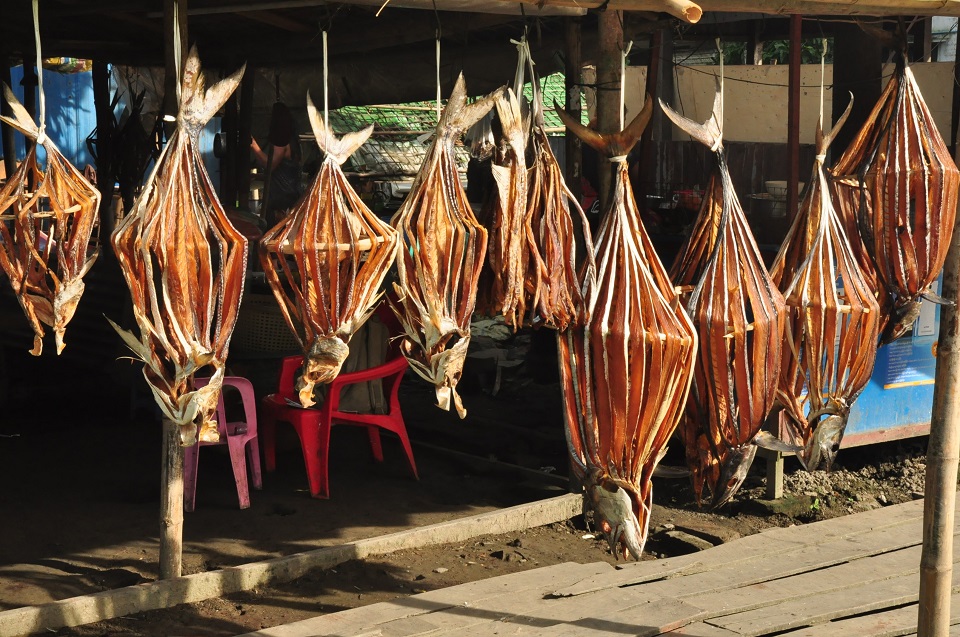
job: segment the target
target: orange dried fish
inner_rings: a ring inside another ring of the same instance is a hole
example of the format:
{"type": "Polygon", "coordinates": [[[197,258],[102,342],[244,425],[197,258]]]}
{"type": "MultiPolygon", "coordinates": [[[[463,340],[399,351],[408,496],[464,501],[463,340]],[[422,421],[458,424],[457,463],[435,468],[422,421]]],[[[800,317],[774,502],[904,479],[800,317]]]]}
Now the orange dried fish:
{"type": "Polygon", "coordinates": [[[310,188],[286,218],[265,234],[260,245],[261,263],[289,327],[300,343],[305,355],[303,374],[297,385],[300,403],[310,408],[315,384],[329,383],[337,376],[349,352],[349,340],[372,312],[379,298],[379,289],[397,253],[397,232],[378,218],[363,202],[348,181],[340,167],[371,135],[374,126],[338,137],[326,123],[307,94],[307,109],[314,136],[325,157],[310,188]]]}
{"type": "Polygon", "coordinates": [[[468,105],[464,78],[460,75],[438,124],[433,141],[409,193],[391,223],[399,232],[401,244],[398,260],[399,285],[394,284],[399,300],[396,310],[406,336],[402,349],[412,368],[435,387],[439,407],[449,411],[452,402],[461,418],[467,415],[456,389],[468,349],[470,334],[470,321],[476,301],[478,279],[486,252],[487,232],[477,221],[467,199],[455,164],[454,145],[457,138],[491,109],[502,88],[468,105]]]}
{"type": "Polygon", "coordinates": [[[72,318],[84,290],[83,276],[90,270],[97,257],[100,192],[60,152],[52,140],[41,131],[10,89],[4,84],[4,94],[14,116],[0,119],[35,142],[17,169],[0,191],[0,263],[34,332],[33,355],[41,355],[44,323],[53,328],[58,355],[63,349],[65,328],[72,318]],[[37,159],[37,146],[42,146],[46,154],[45,167],[42,171],[37,159]]]}
{"type": "Polygon", "coordinates": [[[780,414],[780,438],[803,448],[798,457],[808,470],[817,469],[822,462],[829,471],[840,444],[852,404],[869,382],[875,363],[881,318],[880,307],[870,282],[863,274],[842,223],[832,204],[828,174],[823,164],[826,152],[836,132],[845,122],[853,101],[833,129],[825,135],[819,121],[816,130],[816,156],[813,175],[797,216],[771,269],[771,277],[783,293],[788,310],[785,347],[780,375],[778,398],[784,409],[780,414]]]}
{"type": "Polygon", "coordinates": [[[199,135],[204,125],[223,105],[240,82],[244,68],[207,89],[195,46],[190,52],[184,69],[176,130],[167,143],[131,213],[116,227],[111,240],[131,294],[139,337],[113,324],[125,343],[144,364],[143,373],[164,415],[179,426],[182,445],[194,444],[198,438],[202,441],[216,441],[218,437],[214,415],[224,375],[224,366],[240,303],[247,263],[247,240],[230,224],[205,168],[199,149],[199,135]],[[212,376],[208,384],[194,391],[191,381],[195,372],[208,367],[212,376]]]}
{"type": "Polygon", "coordinates": [[[650,119],[653,102],[648,95],[644,108],[622,132],[605,135],[588,129],[556,107],[566,126],[585,142],[609,158],[614,172],[611,204],[604,217],[597,239],[596,273],[590,261],[584,270],[583,292],[586,303],[580,320],[558,335],[567,438],[573,466],[585,489],[585,505],[593,511],[594,521],[616,554],[640,558],[647,535],[652,504],[652,475],[679,420],[690,387],[697,344],[696,333],[644,228],[628,177],[626,157],[650,119]]]}
{"type": "Polygon", "coordinates": [[[918,314],[923,297],[942,302],[929,288],[943,267],[955,221],[960,174],[923,99],[911,70],[898,53],[895,72],[864,126],[832,170],[839,193],[840,206],[846,218],[856,218],[866,249],[872,260],[878,277],[887,290],[886,304],[890,309],[890,316],[881,336],[882,342],[894,340],[910,329],[918,314]]]}
{"type": "MultiPolygon", "coordinates": [[[[527,291],[537,290],[533,296],[538,317],[544,326],[563,331],[575,321],[584,303],[576,268],[578,245],[574,235],[573,210],[578,213],[583,236],[583,248],[588,259],[592,260],[594,250],[588,221],[581,206],[564,181],[563,172],[550,146],[544,124],[542,95],[535,89],[532,110],[531,152],[533,159],[530,169],[528,210],[530,231],[533,235],[534,245],[526,279],[527,291]]],[[[536,74],[532,85],[537,88],[536,74]]]]}
{"type": "Polygon", "coordinates": [[[675,284],[688,293],[685,305],[699,333],[700,348],[690,397],[680,429],[698,503],[702,498],[704,485],[711,491],[713,507],[723,505],[739,489],[755,456],[757,445],[780,446],[773,436],[762,434],[761,427],[775,400],[786,316],[783,297],[769,277],[733,187],[722,146],[722,100],[719,86],[711,117],[702,126],[678,114],[661,101],[665,113],[680,128],[716,153],[720,175],[708,190],[690,238],[670,271],[675,284]]]}

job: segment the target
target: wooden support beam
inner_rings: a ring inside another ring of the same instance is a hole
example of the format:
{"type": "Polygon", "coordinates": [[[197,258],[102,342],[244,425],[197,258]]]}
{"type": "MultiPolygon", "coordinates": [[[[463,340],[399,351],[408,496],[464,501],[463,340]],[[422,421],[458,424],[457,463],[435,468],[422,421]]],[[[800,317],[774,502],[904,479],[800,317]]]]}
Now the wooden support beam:
{"type": "Polygon", "coordinates": [[[850,93],[854,95],[854,103],[849,117],[845,125],[837,132],[835,140],[831,145],[831,152],[835,158],[843,152],[867,120],[871,111],[878,100],[882,89],[882,65],[881,46],[876,39],[868,35],[856,24],[839,23],[834,25],[834,84],[832,113],[834,123],[841,116],[848,104],[850,93]]]}
{"type": "Polygon", "coordinates": [[[791,32],[790,41],[788,105],[787,164],[788,168],[786,201],[788,218],[792,221],[797,215],[799,204],[799,194],[798,190],[799,180],[800,94],[802,29],[802,16],[793,14],[790,19],[791,32]]]}
{"type": "MultiPolygon", "coordinates": [[[[100,232],[102,237],[109,237],[114,228],[114,218],[113,200],[115,177],[113,170],[114,165],[113,154],[115,127],[109,84],[109,71],[107,61],[94,59],[92,73],[94,100],[96,116],[96,155],[97,187],[101,194],[99,213],[100,221],[100,232]]],[[[113,258],[113,250],[103,250],[106,258],[113,258]]]]}
{"type": "MultiPolygon", "coordinates": [[[[620,113],[620,69],[623,46],[621,13],[614,11],[604,11],[598,15],[599,45],[599,56],[596,66],[596,75],[597,91],[596,104],[597,120],[596,129],[603,133],[612,133],[621,130],[620,113]]],[[[612,171],[605,157],[599,157],[599,190],[601,215],[605,214],[611,199],[612,171]]]]}
{"type": "Polygon", "coordinates": [[[277,14],[264,11],[242,11],[235,14],[247,19],[272,26],[288,32],[314,35],[319,32],[319,27],[315,24],[311,26],[309,23],[300,22],[277,14]]]}
{"type": "Polygon", "coordinates": [[[171,420],[163,417],[162,424],[163,429],[160,492],[160,526],[159,571],[161,579],[179,578],[182,574],[183,520],[183,478],[184,456],[180,441],[179,427],[171,420]]]}
{"type": "MultiPolygon", "coordinates": [[[[564,20],[564,49],[566,101],[564,107],[574,120],[580,121],[582,116],[581,90],[582,76],[581,47],[581,29],[582,19],[578,17],[569,17],[564,20]]],[[[579,203],[582,199],[582,140],[568,131],[565,135],[566,164],[565,169],[567,184],[579,203]]]]}

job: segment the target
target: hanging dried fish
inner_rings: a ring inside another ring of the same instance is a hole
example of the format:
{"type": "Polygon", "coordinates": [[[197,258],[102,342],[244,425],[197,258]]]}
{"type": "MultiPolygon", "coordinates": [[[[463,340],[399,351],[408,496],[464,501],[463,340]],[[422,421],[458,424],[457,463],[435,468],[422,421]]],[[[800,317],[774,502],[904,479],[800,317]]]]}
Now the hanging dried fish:
{"type": "Polygon", "coordinates": [[[325,157],[310,188],[288,216],[265,234],[260,245],[261,263],[289,327],[300,343],[305,355],[303,374],[297,385],[301,404],[306,408],[314,404],[312,397],[315,384],[329,383],[337,376],[349,352],[348,344],[352,336],[370,315],[379,297],[379,287],[396,257],[397,232],[378,218],[363,202],[349,183],[340,167],[371,135],[374,126],[338,137],[326,124],[308,94],[307,109],[314,136],[325,157]]]}
{"type": "MultiPolygon", "coordinates": [[[[563,172],[550,146],[544,124],[542,95],[535,89],[532,110],[531,153],[533,158],[529,178],[529,206],[530,224],[535,244],[526,279],[527,290],[536,289],[536,311],[543,325],[563,331],[575,321],[584,303],[576,270],[577,244],[574,231],[572,210],[578,213],[583,235],[583,247],[588,259],[593,259],[593,247],[588,220],[581,206],[564,181],[563,172]]],[[[537,87],[537,80],[534,74],[533,86],[537,87]]]]}
{"type": "Polygon", "coordinates": [[[457,138],[491,109],[502,88],[470,104],[466,103],[466,88],[462,75],[458,79],[438,124],[433,141],[409,194],[394,217],[393,224],[400,234],[401,244],[398,261],[399,285],[394,285],[399,298],[398,316],[407,338],[401,347],[412,368],[436,387],[438,406],[449,411],[452,402],[461,418],[467,415],[456,389],[469,345],[471,319],[476,301],[477,283],[486,250],[487,232],[477,221],[467,199],[455,164],[454,145],[457,138]]]}
{"type": "MultiPolygon", "coordinates": [[[[487,255],[489,265],[488,274],[489,289],[483,302],[485,312],[501,314],[506,324],[516,329],[523,325],[529,295],[535,305],[539,281],[528,281],[531,254],[536,252],[530,222],[530,209],[528,205],[528,172],[526,164],[526,146],[530,121],[524,121],[520,102],[512,89],[508,89],[497,97],[496,108],[502,130],[502,141],[493,157],[491,168],[495,185],[495,196],[491,197],[485,216],[489,221],[489,239],[487,255]],[[530,295],[525,286],[528,282],[531,286],[530,295]]],[[[535,255],[533,275],[539,278],[535,255]]]]}
{"type": "Polygon", "coordinates": [[[133,311],[140,334],[139,338],[113,324],[125,343],[145,364],[143,373],[164,415],[180,427],[181,442],[187,446],[197,441],[197,423],[200,441],[217,441],[217,426],[213,418],[224,374],[224,365],[242,294],[247,261],[247,240],[230,224],[205,168],[199,149],[199,135],[204,125],[222,106],[239,84],[243,68],[207,90],[195,47],[190,50],[184,69],[176,130],[163,151],[131,213],[118,225],[111,239],[133,300],[133,311]],[[213,368],[209,383],[196,391],[191,388],[192,374],[205,367],[213,368]]]}
{"type": "Polygon", "coordinates": [[[626,155],[637,142],[653,111],[649,95],[643,109],[622,132],[606,135],[588,129],[556,107],[568,129],[610,159],[614,173],[611,205],[605,214],[597,239],[596,282],[592,263],[588,261],[584,272],[585,322],[572,323],[558,338],[568,446],[575,470],[585,487],[585,503],[593,512],[596,526],[602,531],[615,554],[640,558],[647,535],[652,503],[652,475],[679,420],[690,387],[697,344],[695,331],[679,300],[643,226],[628,177],[626,155]]]}
{"type": "Polygon", "coordinates": [[[943,268],[955,220],[960,174],[922,97],[911,69],[906,66],[903,56],[898,54],[895,72],[865,124],[832,171],[840,193],[839,202],[845,216],[856,219],[866,248],[874,264],[877,275],[887,291],[890,316],[881,337],[883,343],[892,341],[910,329],[918,314],[923,297],[942,302],[929,288],[943,268]]]}
{"type": "Polygon", "coordinates": [[[702,499],[704,486],[708,486],[714,508],[728,501],[740,487],[755,456],[757,445],[779,447],[773,436],[761,434],[761,427],[775,400],[785,320],[785,302],[767,272],[735,192],[725,160],[722,143],[722,95],[718,87],[712,115],[704,124],[698,124],[676,113],[661,101],[665,113],[676,125],[717,154],[720,176],[709,188],[691,236],[670,272],[674,282],[689,294],[685,303],[699,334],[700,349],[691,393],[680,429],[698,501],[702,499]]]}
{"type": "Polygon", "coordinates": [[[817,153],[812,180],[797,216],[773,265],[771,277],[783,293],[788,310],[785,348],[780,376],[778,398],[785,408],[780,414],[781,438],[804,448],[797,456],[808,470],[817,469],[822,462],[829,471],[840,444],[852,404],[869,382],[875,363],[880,322],[880,308],[870,283],[862,273],[841,221],[832,204],[828,174],[822,163],[830,143],[850,112],[850,105],[831,132],[825,135],[819,121],[816,132],[817,153]]]}
{"type": "Polygon", "coordinates": [[[64,349],[64,331],[72,318],[84,290],[83,276],[91,269],[97,255],[100,192],[60,152],[51,139],[42,132],[8,87],[4,84],[4,95],[11,108],[13,117],[0,117],[3,122],[18,130],[34,142],[24,160],[0,191],[0,262],[34,332],[33,355],[40,356],[42,349],[43,323],[53,328],[58,355],[64,349]],[[42,171],[37,160],[37,146],[42,146],[46,154],[45,167],[42,171]]]}

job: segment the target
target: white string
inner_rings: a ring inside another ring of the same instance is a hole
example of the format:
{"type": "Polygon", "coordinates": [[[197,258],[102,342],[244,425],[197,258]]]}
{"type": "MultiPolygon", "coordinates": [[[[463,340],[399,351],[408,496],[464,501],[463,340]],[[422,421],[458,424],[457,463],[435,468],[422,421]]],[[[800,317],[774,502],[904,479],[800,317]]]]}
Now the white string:
{"type": "Polygon", "coordinates": [[[181,45],[180,22],[179,17],[179,0],[174,0],[173,7],[174,35],[174,43],[173,47],[174,53],[174,60],[176,79],[176,91],[178,102],[178,110],[182,92],[181,81],[182,81],[181,74],[181,60],[182,56],[181,45]]]}
{"type": "Polygon", "coordinates": [[[608,160],[612,163],[621,163],[626,161],[628,156],[626,155],[621,155],[617,156],[609,157],[608,160]]]}
{"type": "Polygon", "coordinates": [[[330,128],[328,106],[328,56],[327,39],[328,33],[325,29],[322,33],[323,55],[323,87],[324,109],[323,111],[325,140],[324,147],[329,150],[329,134],[330,128]]]}
{"type": "Polygon", "coordinates": [[[32,4],[35,35],[36,57],[36,67],[38,84],[39,100],[39,120],[38,135],[36,141],[37,145],[42,145],[46,139],[45,130],[45,101],[43,85],[43,73],[38,13],[38,0],[33,0],[32,4]]]}
{"type": "Polygon", "coordinates": [[[621,58],[620,79],[620,98],[619,121],[619,128],[621,131],[624,127],[625,111],[625,94],[626,86],[625,77],[626,61],[632,47],[632,40],[627,43],[625,50],[624,48],[621,58]]]}
{"type": "Polygon", "coordinates": [[[825,91],[824,87],[825,75],[825,61],[827,50],[827,46],[828,42],[826,38],[822,39],[823,48],[821,56],[821,67],[820,90],[820,109],[819,113],[821,125],[823,121],[824,103],[824,95],[825,91]]]}
{"type": "MultiPolygon", "coordinates": [[[[532,57],[526,34],[518,41],[510,38],[510,42],[516,46],[518,50],[518,63],[513,88],[515,93],[519,97],[525,83],[525,72],[528,66],[531,68],[531,81],[533,80],[532,67],[532,57]]],[[[534,87],[534,97],[536,97],[536,87],[534,87]]]]}
{"type": "Polygon", "coordinates": [[[441,116],[441,93],[440,74],[441,52],[440,39],[438,30],[436,41],[436,111],[438,122],[438,124],[441,116]]]}
{"type": "Polygon", "coordinates": [[[720,119],[717,123],[720,133],[711,148],[711,152],[716,152],[719,148],[722,142],[723,120],[725,115],[724,102],[724,58],[721,44],[721,40],[719,37],[715,39],[716,46],[719,54],[720,88],[720,119]]]}

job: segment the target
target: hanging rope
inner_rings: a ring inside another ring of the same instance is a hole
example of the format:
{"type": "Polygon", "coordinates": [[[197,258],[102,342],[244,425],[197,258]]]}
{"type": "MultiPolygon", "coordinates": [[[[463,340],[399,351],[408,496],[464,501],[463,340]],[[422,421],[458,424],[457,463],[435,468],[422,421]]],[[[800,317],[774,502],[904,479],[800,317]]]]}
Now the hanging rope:
{"type": "MultiPolygon", "coordinates": [[[[518,51],[518,62],[515,76],[513,89],[515,93],[519,97],[525,83],[525,72],[528,67],[531,69],[531,80],[533,79],[532,66],[532,58],[525,28],[524,34],[519,41],[512,39],[509,41],[515,45],[518,51]]],[[[536,98],[536,89],[534,86],[534,93],[533,97],[536,98]]]]}
{"type": "Polygon", "coordinates": [[[330,128],[328,102],[328,53],[327,42],[328,33],[325,29],[322,33],[323,57],[323,88],[324,108],[323,113],[325,128],[325,148],[329,148],[329,132],[330,128]]]}
{"type": "Polygon", "coordinates": [[[441,61],[441,26],[436,0],[433,0],[433,6],[436,22],[436,111],[438,123],[441,115],[441,80],[440,75],[441,71],[440,67],[441,61]]]}
{"type": "Polygon", "coordinates": [[[36,142],[38,145],[42,145],[46,139],[45,130],[45,101],[43,85],[43,74],[38,12],[38,0],[33,0],[32,5],[35,36],[36,60],[36,64],[39,99],[39,125],[38,129],[39,133],[36,142]]]}
{"type": "Polygon", "coordinates": [[[715,42],[719,55],[720,79],[720,121],[716,122],[720,130],[720,134],[711,148],[711,152],[716,152],[722,143],[722,138],[724,111],[724,73],[723,69],[724,63],[724,56],[720,37],[717,37],[715,42]]]}
{"type": "Polygon", "coordinates": [[[619,129],[623,130],[624,126],[625,112],[625,93],[626,87],[625,76],[626,62],[632,47],[632,40],[627,43],[627,44],[621,55],[620,82],[620,97],[619,120],[619,129]]]}
{"type": "MultiPolygon", "coordinates": [[[[173,46],[174,66],[177,103],[175,111],[179,112],[179,106],[182,96],[181,76],[182,70],[182,55],[181,36],[179,14],[179,0],[174,0],[173,5],[173,46]]],[[[163,116],[163,121],[168,122],[176,122],[177,116],[171,112],[163,116]]],[[[38,1],[34,0],[34,4],[38,1]]]]}

